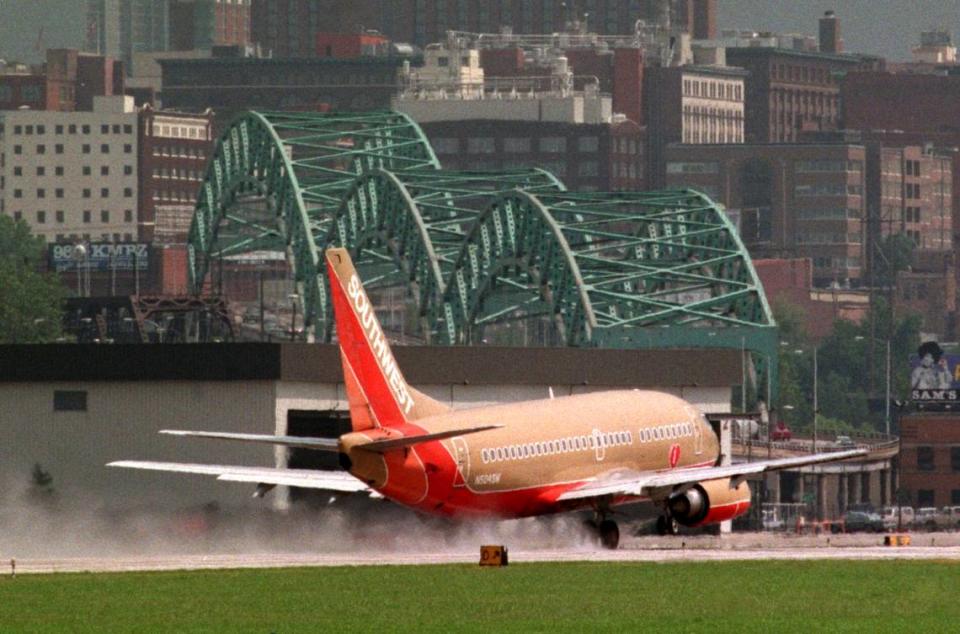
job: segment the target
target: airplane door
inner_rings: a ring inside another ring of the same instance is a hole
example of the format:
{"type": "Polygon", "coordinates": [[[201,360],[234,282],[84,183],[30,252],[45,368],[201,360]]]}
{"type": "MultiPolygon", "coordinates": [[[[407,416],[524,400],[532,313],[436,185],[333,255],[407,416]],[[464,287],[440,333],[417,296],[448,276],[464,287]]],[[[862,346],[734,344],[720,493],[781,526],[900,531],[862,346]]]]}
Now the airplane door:
{"type": "Polygon", "coordinates": [[[695,454],[701,454],[703,451],[703,424],[699,419],[694,419],[693,423],[694,431],[695,450],[695,454]]]}
{"type": "Polygon", "coordinates": [[[458,436],[451,438],[451,442],[455,449],[455,457],[457,468],[457,473],[454,479],[454,487],[464,487],[469,479],[470,466],[468,449],[465,438],[458,436]]]}

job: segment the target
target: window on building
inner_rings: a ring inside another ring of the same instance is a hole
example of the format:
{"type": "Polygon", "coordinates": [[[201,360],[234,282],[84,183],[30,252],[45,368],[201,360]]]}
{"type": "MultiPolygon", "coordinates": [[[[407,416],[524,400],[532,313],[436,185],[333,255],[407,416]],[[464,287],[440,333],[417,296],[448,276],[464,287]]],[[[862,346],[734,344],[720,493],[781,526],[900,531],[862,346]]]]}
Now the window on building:
{"type": "Polygon", "coordinates": [[[90,223],[91,221],[92,214],[90,210],[84,210],[82,214],[82,218],[84,223],[90,223]]]}
{"type": "Polygon", "coordinates": [[[91,129],[89,124],[83,124],[81,128],[82,134],[86,135],[90,134],[91,129]]]}
{"type": "Polygon", "coordinates": [[[36,147],[36,153],[39,155],[45,154],[46,146],[43,144],[38,144],[36,147]]]}
{"type": "Polygon", "coordinates": [[[25,128],[25,134],[28,135],[33,135],[34,131],[34,126],[32,125],[26,125],[25,128]]]}
{"type": "Polygon", "coordinates": [[[951,505],[960,505],[960,489],[951,489],[951,505]]]}
{"type": "Polygon", "coordinates": [[[45,166],[37,166],[36,169],[36,175],[39,176],[45,176],[45,166]]]}
{"type": "Polygon", "coordinates": [[[928,489],[921,489],[917,491],[917,507],[935,506],[935,495],[934,490],[928,489]]]}
{"type": "Polygon", "coordinates": [[[59,224],[63,224],[65,220],[65,216],[64,211],[58,209],[55,213],[55,218],[57,223],[59,224]]]}
{"type": "Polygon", "coordinates": [[[128,176],[133,174],[133,170],[132,165],[125,165],[124,168],[124,175],[128,176]]]}
{"type": "Polygon", "coordinates": [[[101,197],[104,198],[108,198],[110,194],[109,192],[109,188],[101,188],[100,193],[101,197]]]}
{"type": "Polygon", "coordinates": [[[109,174],[109,166],[105,165],[101,166],[100,172],[102,176],[108,176],[109,174]]]}
{"type": "Polygon", "coordinates": [[[109,210],[101,210],[100,219],[102,223],[109,223],[110,219],[110,215],[109,210]]]}
{"type": "Polygon", "coordinates": [[[124,148],[123,149],[125,154],[131,154],[132,152],[132,144],[124,144],[124,148]]]}
{"type": "Polygon", "coordinates": [[[133,194],[132,192],[132,188],[127,187],[129,188],[124,188],[124,197],[130,198],[133,194]]]}
{"type": "Polygon", "coordinates": [[[566,151],[566,137],[542,137],[539,142],[539,148],[541,153],[562,153],[566,151]]]}
{"type": "Polygon", "coordinates": [[[923,471],[932,471],[935,469],[934,454],[933,446],[921,446],[917,448],[917,469],[923,471]]]}
{"type": "Polygon", "coordinates": [[[127,209],[125,210],[124,211],[124,222],[132,222],[133,220],[133,213],[131,209],[127,209]]]}
{"type": "Polygon", "coordinates": [[[22,198],[22,190],[20,189],[14,189],[14,198],[22,198]]]}
{"type": "Polygon", "coordinates": [[[102,154],[107,154],[110,152],[110,148],[109,144],[101,144],[100,146],[100,150],[102,154]]]}
{"type": "Polygon", "coordinates": [[[36,220],[37,224],[45,224],[46,220],[46,215],[45,211],[36,211],[36,220]]]}
{"type": "Polygon", "coordinates": [[[22,176],[22,167],[20,166],[15,166],[13,169],[13,175],[16,176],[22,176]]]}
{"type": "Polygon", "coordinates": [[[40,199],[45,198],[45,189],[43,188],[38,188],[36,191],[36,197],[40,199]]]}
{"type": "Polygon", "coordinates": [[[84,188],[82,191],[82,197],[85,198],[90,198],[91,196],[91,190],[88,188],[84,188]]]}
{"type": "Polygon", "coordinates": [[[64,196],[64,192],[63,188],[56,188],[55,190],[55,194],[56,198],[61,198],[61,200],[64,196]]]}
{"type": "Polygon", "coordinates": [[[64,152],[64,145],[62,144],[55,144],[55,153],[58,154],[63,154],[64,152]]]}
{"type": "Polygon", "coordinates": [[[83,154],[90,154],[91,150],[91,148],[90,144],[82,144],[82,146],[81,150],[83,154]]]}
{"type": "Polygon", "coordinates": [[[55,390],[53,394],[53,407],[54,411],[87,411],[87,392],[78,390],[55,390]]]}
{"type": "Polygon", "coordinates": [[[110,131],[110,126],[107,124],[102,124],[100,128],[101,130],[101,134],[108,134],[110,131]]]}
{"type": "Polygon", "coordinates": [[[495,152],[495,145],[493,137],[472,137],[467,139],[467,152],[471,154],[491,154],[495,152]]]}
{"type": "Polygon", "coordinates": [[[123,126],[123,130],[124,134],[132,134],[132,125],[130,124],[124,124],[123,126]]]}
{"type": "Polygon", "coordinates": [[[529,153],[531,150],[531,139],[526,137],[507,137],[503,139],[504,147],[504,152],[515,153],[529,153]]]}
{"type": "Polygon", "coordinates": [[[22,145],[14,145],[14,154],[18,155],[22,154],[22,145]]]}
{"type": "Polygon", "coordinates": [[[113,124],[112,127],[112,132],[115,134],[120,134],[121,130],[121,125],[119,124],[113,124]]]}
{"type": "Polygon", "coordinates": [[[20,221],[22,218],[22,212],[20,211],[15,211],[13,215],[15,221],[20,221]]]}
{"type": "Polygon", "coordinates": [[[17,135],[22,135],[23,131],[23,129],[21,125],[15,125],[14,128],[14,134],[17,135]]]}
{"type": "Polygon", "coordinates": [[[58,135],[62,135],[64,131],[64,126],[60,124],[56,124],[58,125],[55,125],[55,134],[58,135]]]}
{"type": "Polygon", "coordinates": [[[91,167],[85,164],[82,168],[82,174],[85,176],[90,176],[91,174],[91,167]]]}
{"type": "Polygon", "coordinates": [[[599,148],[599,138],[596,136],[581,136],[578,140],[578,151],[583,152],[597,152],[599,148]]]}
{"type": "Polygon", "coordinates": [[[67,130],[68,130],[68,134],[76,134],[77,132],[77,126],[74,124],[69,124],[67,130]]]}
{"type": "Polygon", "coordinates": [[[960,472],[960,446],[951,447],[951,468],[953,472],[960,472]]]}
{"type": "Polygon", "coordinates": [[[591,161],[583,161],[579,163],[578,170],[578,176],[585,177],[596,177],[599,173],[599,165],[597,161],[591,161]]]}

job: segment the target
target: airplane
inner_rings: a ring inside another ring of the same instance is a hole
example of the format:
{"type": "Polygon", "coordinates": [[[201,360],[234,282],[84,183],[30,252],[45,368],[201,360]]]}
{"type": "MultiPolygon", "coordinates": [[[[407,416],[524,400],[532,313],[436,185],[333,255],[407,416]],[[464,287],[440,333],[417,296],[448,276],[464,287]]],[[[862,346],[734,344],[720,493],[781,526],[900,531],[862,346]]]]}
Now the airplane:
{"type": "Polygon", "coordinates": [[[515,518],[582,510],[593,511],[592,525],[602,547],[616,549],[620,540],[619,526],[612,516],[617,505],[636,502],[654,503],[661,511],[656,525],[660,534],[676,534],[680,526],[697,527],[729,520],[748,512],[751,497],[746,477],[767,471],[849,459],[864,455],[866,450],[857,449],[721,466],[719,442],[703,413],[677,396],[655,391],[635,390],[607,391],[456,410],[416,390],[405,381],[347,250],[333,247],[325,252],[352,431],[335,438],[280,436],[205,431],[161,430],[172,435],[261,443],[338,453],[346,472],[122,460],[106,466],[213,475],[221,480],[254,483],[259,497],[277,485],[322,489],[334,492],[368,492],[422,512],[454,518],[484,517],[515,518]]]}

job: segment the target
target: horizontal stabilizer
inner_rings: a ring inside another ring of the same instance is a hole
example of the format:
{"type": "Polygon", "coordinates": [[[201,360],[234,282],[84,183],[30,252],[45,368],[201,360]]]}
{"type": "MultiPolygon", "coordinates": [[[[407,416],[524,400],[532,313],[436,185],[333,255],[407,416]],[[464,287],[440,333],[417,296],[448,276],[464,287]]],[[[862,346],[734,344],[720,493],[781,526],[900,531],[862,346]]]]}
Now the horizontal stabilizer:
{"type": "Polygon", "coordinates": [[[170,435],[196,437],[247,442],[272,444],[292,447],[335,452],[339,451],[339,439],[330,438],[287,436],[277,436],[239,433],[175,430],[162,430],[158,433],[170,435]]]}
{"type": "Polygon", "coordinates": [[[274,485],[282,485],[339,492],[350,492],[371,491],[365,483],[346,472],[299,469],[288,469],[218,465],[125,460],[108,463],[107,467],[119,467],[135,469],[199,474],[216,476],[218,480],[274,485]]]}
{"type": "Polygon", "coordinates": [[[481,426],[444,431],[442,432],[374,441],[356,446],[359,449],[380,453],[391,450],[408,447],[431,441],[443,440],[448,438],[481,432],[493,429],[503,428],[503,425],[487,425],[481,426]]]}

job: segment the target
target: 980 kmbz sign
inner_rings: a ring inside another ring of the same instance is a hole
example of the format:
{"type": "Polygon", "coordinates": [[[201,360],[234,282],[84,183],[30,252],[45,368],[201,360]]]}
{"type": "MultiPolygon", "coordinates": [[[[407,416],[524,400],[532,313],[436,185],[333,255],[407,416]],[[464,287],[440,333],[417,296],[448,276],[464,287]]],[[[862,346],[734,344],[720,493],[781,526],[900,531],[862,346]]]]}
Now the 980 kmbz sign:
{"type": "Polygon", "coordinates": [[[79,266],[81,270],[102,271],[131,271],[138,270],[142,272],[147,270],[149,257],[149,245],[145,243],[118,243],[94,242],[81,245],[65,244],[49,245],[49,260],[51,268],[58,272],[76,270],[79,266]]]}

